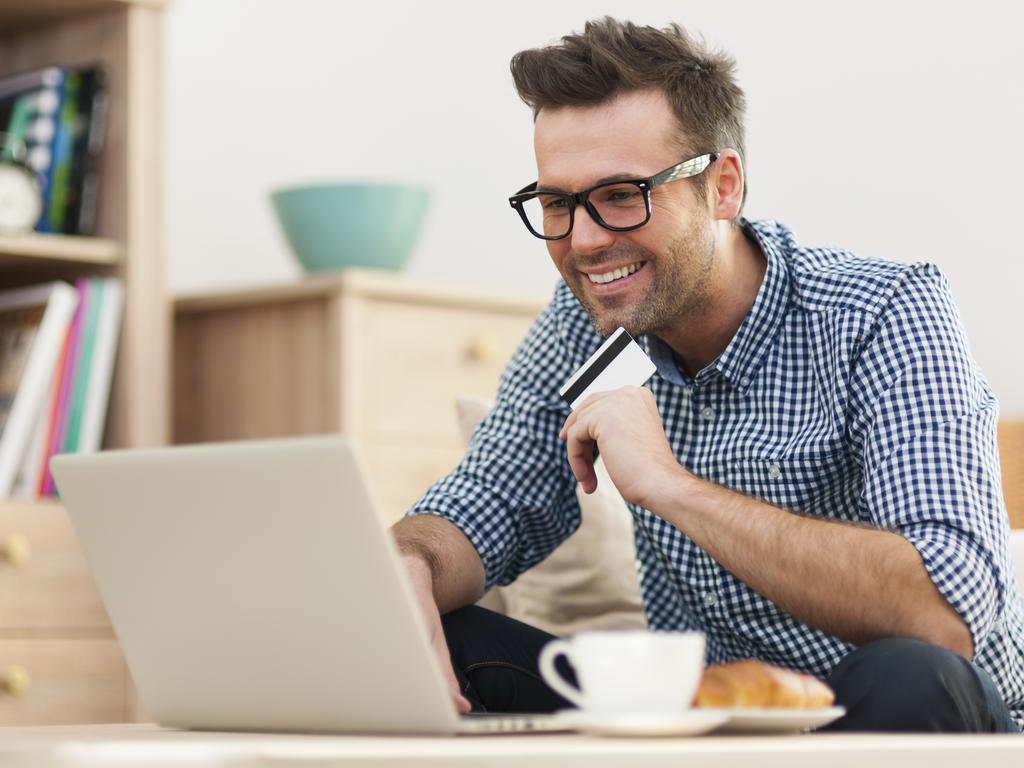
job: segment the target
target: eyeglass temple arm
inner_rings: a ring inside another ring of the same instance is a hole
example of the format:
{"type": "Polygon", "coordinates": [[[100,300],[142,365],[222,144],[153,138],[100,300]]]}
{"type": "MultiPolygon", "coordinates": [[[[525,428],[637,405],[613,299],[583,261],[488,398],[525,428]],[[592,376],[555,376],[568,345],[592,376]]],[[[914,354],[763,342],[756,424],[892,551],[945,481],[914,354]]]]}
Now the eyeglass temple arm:
{"type": "Polygon", "coordinates": [[[666,170],[650,179],[651,186],[664,184],[679,179],[687,178],[698,175],[702,172],[721,155],[717,152],[712,152],[692,159],[666,170]]]}

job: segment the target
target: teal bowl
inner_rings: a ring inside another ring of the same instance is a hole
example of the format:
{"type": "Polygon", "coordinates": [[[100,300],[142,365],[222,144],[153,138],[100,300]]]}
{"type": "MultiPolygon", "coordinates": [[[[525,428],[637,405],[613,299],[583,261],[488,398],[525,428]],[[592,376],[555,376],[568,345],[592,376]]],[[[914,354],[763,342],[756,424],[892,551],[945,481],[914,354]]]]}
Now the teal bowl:
{"type": "Polygon", "coordinates": [[[430,194],[427,188],[384,184],[323,184],[275,190],[271,194],[271,200],[288,242],[302,266],[310,272],[339,270],[348,267],[366,267],[387,270],[400,270],[408,259],[422,224],[430,194]]]}

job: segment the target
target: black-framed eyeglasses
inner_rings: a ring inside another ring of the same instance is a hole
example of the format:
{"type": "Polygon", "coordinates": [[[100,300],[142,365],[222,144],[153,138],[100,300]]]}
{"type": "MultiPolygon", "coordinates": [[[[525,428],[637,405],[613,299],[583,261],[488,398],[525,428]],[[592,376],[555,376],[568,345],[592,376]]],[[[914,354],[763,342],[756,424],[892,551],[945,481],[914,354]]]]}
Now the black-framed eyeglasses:
{"type": "Polygon", "coordinates": [[[572,231],[576,206],[583,205],[595,222],[606,229],[617,232],[634,230],[644,226],[651,218],[650,192],[654,187],[698,175],[718,159],[720,152],[710,152],[681,162],[647,178],[620,180],[605,182],[575,193],[537,190],[537,182],[532,183],[509,198],[510,204],[519,214],[529,231],[537,237],[546,240],[558,240],[567,237],[572,231]]]}

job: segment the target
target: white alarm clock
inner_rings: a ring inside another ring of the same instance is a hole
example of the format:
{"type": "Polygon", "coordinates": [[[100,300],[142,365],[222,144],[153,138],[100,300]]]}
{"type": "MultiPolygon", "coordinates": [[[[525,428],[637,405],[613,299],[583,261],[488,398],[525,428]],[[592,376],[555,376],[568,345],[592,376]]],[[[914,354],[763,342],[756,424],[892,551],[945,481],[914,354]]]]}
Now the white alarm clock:
{"type": "Polygon", "coordinates": [[[26,165],[16,160],[0,158],[0,232],[28,232],[34,229],[43,211],[43,199],[42,188],[37,175],[26,165]]]}

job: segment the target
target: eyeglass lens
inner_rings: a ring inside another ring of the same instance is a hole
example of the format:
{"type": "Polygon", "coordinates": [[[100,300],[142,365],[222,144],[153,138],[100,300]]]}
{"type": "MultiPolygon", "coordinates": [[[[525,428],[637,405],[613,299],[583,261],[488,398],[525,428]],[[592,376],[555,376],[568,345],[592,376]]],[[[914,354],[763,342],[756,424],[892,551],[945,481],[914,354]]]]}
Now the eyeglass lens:
{"type": "MultiPolygon", "coordinates": [[[[646,203],[643,190],[636,184],[626,182],[618,184],[605,185],[592,190],[588,197],[592,212],[596,212],[601,224],[617,228],[635,227],[643,223],[647,217],[646,203]]],[[[541,193],[524,202],[522,208],[534,231],[547,237],[560,237],[567,234],[571,227],[570,211],[574,204],[571,196],[559,193],[541,193]]]]}

